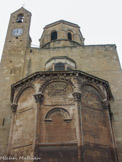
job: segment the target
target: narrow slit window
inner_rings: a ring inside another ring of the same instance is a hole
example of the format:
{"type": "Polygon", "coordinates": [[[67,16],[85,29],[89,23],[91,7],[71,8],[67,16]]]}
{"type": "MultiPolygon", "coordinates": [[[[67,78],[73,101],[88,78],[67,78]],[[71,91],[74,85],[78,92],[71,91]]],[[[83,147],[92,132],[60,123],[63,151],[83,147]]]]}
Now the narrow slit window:
{"type": "Polygon", "coordinates": [[[4,117],[2,124],[3,127],[5,124],[5,119],[4,117]]]}
{"type": "Polygon", "coordinates": [[[68,40],[72,40],[72,35],[69,31],[68,34],[68,40]]]}
{"type": "Polygon", "coordinates": [[[55,31],[51,33],[51,41],[54,40],[58,39],[57,38],[57,32],[55,31]]]}

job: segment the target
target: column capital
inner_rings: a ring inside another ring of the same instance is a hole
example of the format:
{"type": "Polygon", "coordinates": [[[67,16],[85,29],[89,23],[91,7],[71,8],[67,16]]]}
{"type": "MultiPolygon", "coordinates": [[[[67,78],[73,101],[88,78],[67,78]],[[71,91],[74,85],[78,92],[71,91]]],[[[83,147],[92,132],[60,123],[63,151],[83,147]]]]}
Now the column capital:
{"type": "Polygon", "coordinates": [[[74,92],[73,95],[75,101],[81,101],[81,92],[74,92]]]}
{"type": "Polygon", "coordinates": [[[17,104],[16,103],[12,103],[11,106],[12,112],[16,112],[17,106],[17,104]]]}
{"type": "Polygon", "coordinates": [[[36,103],[38,103],[42,104],[43,99],[43,95],[42,92],[37,92],[37,93],[33,95],[35,99],[36,103]]]}
{"type": "Polygon", "coordinates": [[[109,103],[110,102],[106,99],[104,99],[103,101],[102,99],[102,104],[104,109],[108,109],[109,103]]]}

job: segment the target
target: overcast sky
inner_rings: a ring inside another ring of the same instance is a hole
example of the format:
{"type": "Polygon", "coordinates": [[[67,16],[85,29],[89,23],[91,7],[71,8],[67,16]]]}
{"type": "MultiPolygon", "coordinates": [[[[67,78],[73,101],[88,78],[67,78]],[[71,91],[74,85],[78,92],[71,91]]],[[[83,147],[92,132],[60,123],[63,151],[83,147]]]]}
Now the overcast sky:
{"type": "Polygon", "coordinates": [[[0,10],[0,21],[1,19],[0,26],[0,56],[1,56],[7,30],[10,16],[11,13],[17,10],[21,7],[23,6],[32,13],[32,18],[31,22],[30,35],[32,39],[32,44],[37,46],[39,45],[38,41],[41,36],[43,29],[44,26],[50,23],[63,19],[77,24],[81,27],[81,31],[85,40],[85,44],[87,45],[98,44],[116,44],[118,53],[121,63],[122,65],[122,4],[122,0],[3,0],[1,1],[0,10]]]}

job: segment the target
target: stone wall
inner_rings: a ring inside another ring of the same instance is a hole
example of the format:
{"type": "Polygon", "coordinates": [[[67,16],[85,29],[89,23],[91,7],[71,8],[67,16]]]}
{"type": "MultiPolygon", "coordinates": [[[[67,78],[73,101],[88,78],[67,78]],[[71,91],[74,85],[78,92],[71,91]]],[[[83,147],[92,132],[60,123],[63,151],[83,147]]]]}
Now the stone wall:
{"type": "Polygon", "coordinates": [[[121,110],[122,100],[122,93],[121,89],[122,85],[122,75],[120,67],[120,65],[115,45],[86,45],[88,46],[78,47],[72,47],[43,49],[39,49],[33,48],[27,49],[26,62],[25,68],[24,72],[25,72],[24,76],[31,74],[37,71],[45,71],[45,63],[51,58],[55,56],[67,56],[75,61],[76,63],[77,70],[81,70],[88,73],[96,76],[106,80],[109,82],[114,99],[114,100],[115,101],[111,102],[111,107],[113,114],[113,127],[117,145],[119,156],[121,160],[122,152],[121,153],[122,148],[122,139],[121,135],[122,133],[120,128],[122,124],[121,116],[122,114],[121,110]],[[31,65],[28,69],[29,60],[31,60],[31,65]]]}
{"type": "MultiPolygon", "coordinates": [[[[11,94],[11,85],[28,76],[38,71],[46,71],[45,63],[53,57],[58,56],[66,56],[70,58],[76,62],[76,69],[90,74],[105,80],[109,82],[110,86],[114,99],[110,104],[113,115],[112,125],[114,132],[119,158],[120,162],[122,159],[122,129],[120,129],[122,125],[122,112],[121,108],[122,102],[122,93],[121,89],[122,85],[122,75],[119,61],[115,45],[83,45],[84,40],[78,26],[76,25],[78,28],[73,27],[71,24],[57,24],[46,29],[42,36],[43,42],[41,42],[41,46],[49,42],[44,48],[33,48],[29,47],[31,39],[30,40],[29,31],[30,25],[31,13],[26,10],[22,8],[11,14],[11,16],[6,38],[3,54],[0,67],[0,87],[1,85],[0,98],[0,155],[5,155],[8,145],[8,139],[11,117],[11,103],[10,98],[11,94]],[[74,31],[75,34],[72,42],[64,40],[50,43],[50,35],[51,31],[57,29],[59,32],[59,39],[66,39],[66,33],[70,30],[74,31]],[[23,28],[24,34],[18,37],[12,36],[12,30],[15,28],[23,28]],[[16,22],[18,13],[24,13],[24,20],[22,24],[21,23],[17,24],[16,22]],[[83,44],[81,45],[75,43],[75,42],[83,44]]],[[[36,119],[30,115],[35,113],[33,109],[24,107],[28,109],[26,113],[34,119],[36,119]]],[[[56,98],[49,98],[48,94],[45,90],[45,97],[47,94],[47,101],[52,101],[56,98]]],[[[18,117],[21,122],[21,118],[25,115],[18,115],[24,113],[24,109],[23,112],[18,112],[17,119],[18,117]]],[[[73,102],[71,97],[69,94],[69,100],[63,100],[66,102],[73,102]]],[[[31,122],[31,119],[24,118],[24,121],[31,122]]],[[[46,108],[45,104],[42,106],[49,110],[50,110],[49,104],[46,108]]],[[[43,80],[41,83],[36,84],[36,88],[38,88],[39,84],[43,84],[43,80]]],[[[59,114],[60,122],[62,121],[62,116],[59,114]]],[[[62,102],[61,99],[56,96],[58,101],[62,102]]],[[[75,139],[75,135],[73,135],[71,139],[75,139]]],[[[91,144],[89,147],[90,148],[94,147],[91,144]]],[[[65,109],[69,110],[68,105],[65,109]]],[[[71,125],[67,128],[69,129],[72,127],[71,125]]],[[[48,141],[50,137],[46,137],[48,141]]],[[[76,146],[72,146],[76,150],[76,146]]],[[[100,120],[100,125],[103,125],[100,120]]],[[[76,156],[76,151],[73,152],[76,156]]],[[[73,106],[71,106],[73,112],[73,106]]],[[[55,116],[53,120],[56,120],[55,116]]],[[[102,137],[98,137],[102,140],[102,137]]],[[[89,153],[89,157],[90,155],[93,153],[89,153]]],[[[43,79],[45,82],[45,77],[43,79]]],[[[86,147],[88,149],[88,144],[86,147]]],[[[47,128],[44,130],[47,131],[47,128]]],[[[74,126],[72,129],[74,130],[74,126]]]]}
{"type": "Polygon", "coordinates": [[[93,76],[88,75],[87,73],[85,74],[79,71],[75,72],[71,71],[72,72],[54,72],[50,73],[48,72],[44,72],[36,73],[20,81],[12,86],[12,106],[13,110],[9,136],[8,155],[15,157],[18,159],[23,156],[35,157],[40,158],[40,161],[49,161],[47,162],[56,161],[72,162],[77,161],[87,161],[91,160],[95,162],[99,159],[100,162],[109,162],[117,162],[116,146],[113,139],[114,139],[111,127],[109,104],[109,102],[112,98],[110,90],[108,83],[93,76]]]}

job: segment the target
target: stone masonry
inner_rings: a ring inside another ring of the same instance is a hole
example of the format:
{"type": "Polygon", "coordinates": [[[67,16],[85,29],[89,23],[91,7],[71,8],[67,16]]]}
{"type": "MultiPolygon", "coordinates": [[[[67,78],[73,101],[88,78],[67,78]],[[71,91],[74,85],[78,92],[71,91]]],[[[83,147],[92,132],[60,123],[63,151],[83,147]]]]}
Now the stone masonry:
{"type": "Polygon", "coordinates": [[[10,20],[9,24],[0,67],[0,83],[1,87],[0,94],[0,157],[5,156],[12,155],[16,157],[25,156],[29,155],[30,157],[37,156],[42,158],[41,161],[58,160],[62,157],[64,162],[78,161],[93,162],[99,161],[112,162],[122,161],[122,108],[122,74],[115,44],[96,45],[84,45],[84,39],[80,31],[80,27],[76,24],[61,20],[45,26],[44,31],[40,39],[40,48],[35,48],[31,47],[31,39],[29,33],[31,17],[31,13],[22,7],[20,9],[11,14],[10,20]],[[58,61],[63,65],[64,70],[60,72],[55,71],[58,61]],[[50,65],[47,69],[47,63],[50,65]],[[73,156],[67,157],[68,154],[73,156]],[[71,135],[67,133],[71,131],[71,135]],[[55,129],[60,127],[62,129],[55,129]]]}

